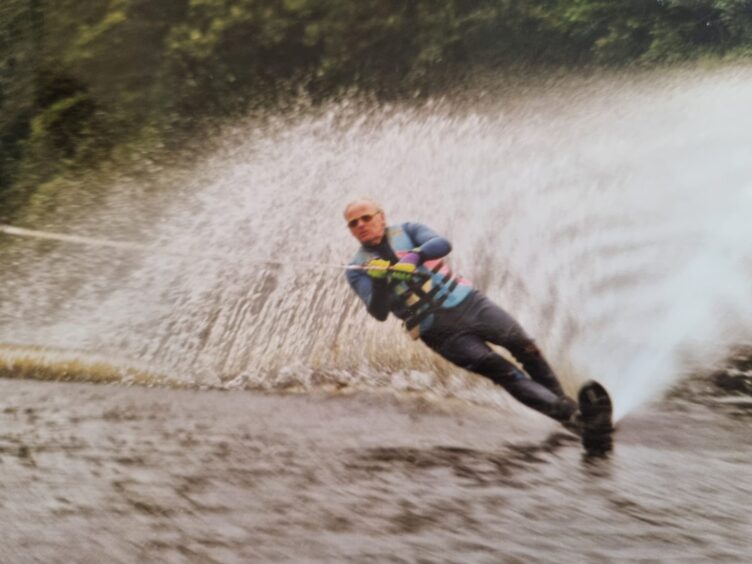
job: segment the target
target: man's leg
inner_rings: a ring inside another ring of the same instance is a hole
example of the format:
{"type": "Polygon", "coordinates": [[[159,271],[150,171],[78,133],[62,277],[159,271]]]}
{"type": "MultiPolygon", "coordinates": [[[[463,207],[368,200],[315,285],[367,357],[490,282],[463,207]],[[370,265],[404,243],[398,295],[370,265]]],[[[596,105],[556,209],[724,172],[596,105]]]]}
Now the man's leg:
{"type": "Polygon", "coordinates": [[[464,333],[436,335],[425,335],[422,339],[429,347],[454,364],[487,377],[502,387],[516,399],[525,405],[557,420],[567,420],[574,410],[556,394],[539,383],[528,378],[514,365],[496,353],[477,335],[464,333]]]}
{"type": "Polygon", "coordinates": [[[540,350],[532,339],[508,339],[503,345],[524,368],[527,373],[537,382],[543,385],[558,396],[565,396],[564,392],[555,374],[540,350]]]}
{"type": "Polygon", "coordinates": [[[544,386],[559,397],[566,397],[557,377],[533,339],[528,336],[524,330],[512,316],[485,296],[478,294],[474,315],[477,325],[477,332],[485,340],[503,347],[509,351],[512,355],[523,367],[533,380],[544,386]]]}

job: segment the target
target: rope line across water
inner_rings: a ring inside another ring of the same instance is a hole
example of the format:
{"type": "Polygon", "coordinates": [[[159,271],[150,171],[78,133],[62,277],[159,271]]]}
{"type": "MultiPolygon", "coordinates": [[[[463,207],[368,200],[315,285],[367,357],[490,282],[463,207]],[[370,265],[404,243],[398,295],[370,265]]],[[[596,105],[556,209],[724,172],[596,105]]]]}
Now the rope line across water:
{"type": "Polygon", "coordinates": [[[391,268],[374,267],[325,263],[314,261],[281,261],[269,259],[257,260],[249,260],[235,255],[220,253],[192,252],[165,250],[162,246],[141,244],[125,241],[119,241],[90,237],[23,228],[0,224],[0,232],[10,236],[57,241],[82,245],[138,251],[146,251],[177,256],[195,257],[197,256],[222,260],[242,260],[250,264],[302,265],[310,267],[326,269],[334,268],[348,270],[391,270],[391,268]]]}

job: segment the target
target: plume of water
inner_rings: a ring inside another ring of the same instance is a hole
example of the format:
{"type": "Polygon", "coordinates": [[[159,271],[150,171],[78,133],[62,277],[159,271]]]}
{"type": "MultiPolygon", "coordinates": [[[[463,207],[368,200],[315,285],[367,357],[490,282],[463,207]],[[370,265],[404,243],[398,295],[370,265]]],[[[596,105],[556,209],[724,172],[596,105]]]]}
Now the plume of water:
{"type": "Polygon", "coordinates": [[[570,388],[593,376],[611,388],[619,417],[654,397],[692,367],[712,365],[731,346],[748,337],[752,323],[750,292],[750,209],[752,116],[745,106],[752,95],[752,69],[737,68],[555,81],[527,88],[472,90],[460,97],[421,105],[386,107],[351,100],[247,122],[226,131],[215,149],[186,173],[159,172],[160,190],[129,179],[108,187],[109,200],[85,206],[74,222],[49,219],[36,227],[151,244],[150,250],[96,249],[38,242],[19,243],[8,249],[0,310],[0,343],[51,346],[127,357],[195,382],[225,382],[266,387],[367,382],[388,386],[444,387],[461,396],[476,384],[403,335],[396,322],[381,324],[369,318],[346,285],[342,271],[328,265],[346,263],[355,248],[340,215],[350,197],[368,193],[383,202],[389,222],[422,221],[448,236],[454,244],[453,266],[516,316],[539,342],[570,388]]]}

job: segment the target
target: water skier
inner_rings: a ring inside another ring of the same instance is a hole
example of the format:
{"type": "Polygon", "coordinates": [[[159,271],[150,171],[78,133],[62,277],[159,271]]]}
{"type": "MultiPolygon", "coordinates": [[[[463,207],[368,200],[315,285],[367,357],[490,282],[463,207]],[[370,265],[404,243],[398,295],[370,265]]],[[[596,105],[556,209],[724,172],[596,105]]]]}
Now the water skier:
{"type": "Polygon", "coordinates": [[[350,233],[362,244],[351,263],[366,268],[347,270],[346,274],[349,284],[365,304],[369,313],[379,321],[386,320],[390,312],[400,318],[413,338],[419,338],[430,348],[454,364],[489,378],[525,405],[563,423],[571,424],[577,410],[577,403],[565,394],[555,374],[534,342],[510,315],[477,290],[466,280],[454,274],[442,260],[451,250],[450,242],[422,224],[415,223],[387,226],[384,211],[377,202],[365,198],[352,201],[346,206],[344,214],[350,233]],[[525,373],[491,349],[487,343],[499,345],[508,350],[524,369],[525,373]]]}

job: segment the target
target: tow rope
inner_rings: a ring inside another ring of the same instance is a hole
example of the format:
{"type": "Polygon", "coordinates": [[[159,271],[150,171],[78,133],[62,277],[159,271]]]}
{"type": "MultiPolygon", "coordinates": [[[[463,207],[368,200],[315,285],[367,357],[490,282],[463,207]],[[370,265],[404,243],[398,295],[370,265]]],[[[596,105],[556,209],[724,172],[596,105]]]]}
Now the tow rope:
{"type": "Polygon", "coordinates": [[[213,258],[212,259],[243,261],[249,264],[300,265],[330,269],[334,268],[346,270],[380,270],[393,271],[393,267],[371,267],[363,265],[353,265],[333,264],[310,261],[283,261],[267,259],[259,260],[247,260],[241,256],[224,253],[214,253],[167,250],[163,246],[141,244],[125,241],[120,241],[30,229],[0,224],[0,232],[10,236],[57,241],[81,245],[137,251],[147,251],[176,256],[213,258]]]}

